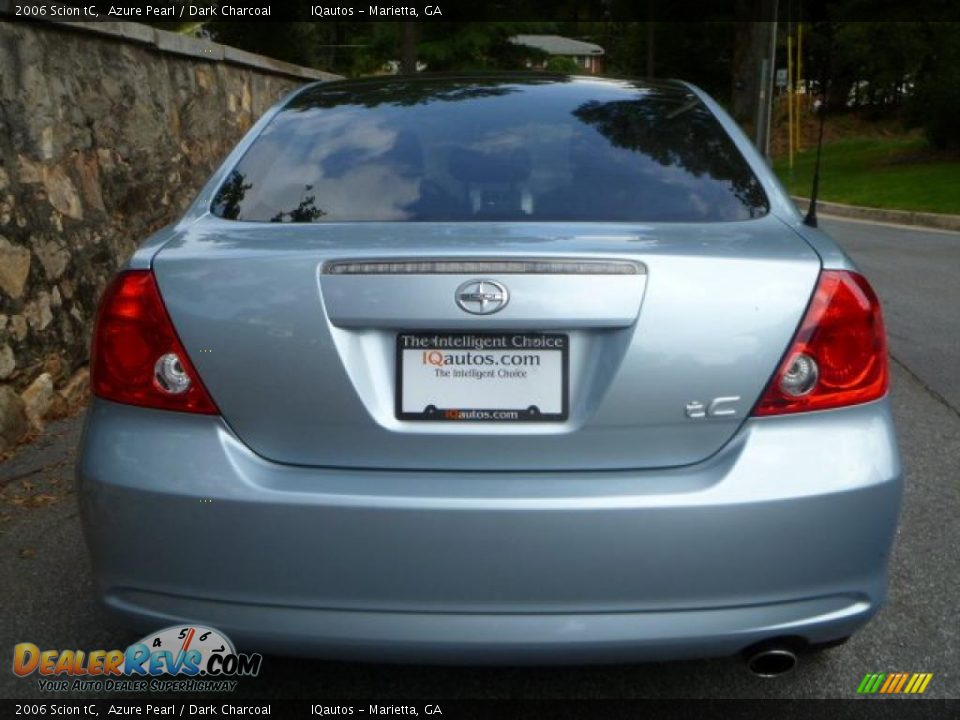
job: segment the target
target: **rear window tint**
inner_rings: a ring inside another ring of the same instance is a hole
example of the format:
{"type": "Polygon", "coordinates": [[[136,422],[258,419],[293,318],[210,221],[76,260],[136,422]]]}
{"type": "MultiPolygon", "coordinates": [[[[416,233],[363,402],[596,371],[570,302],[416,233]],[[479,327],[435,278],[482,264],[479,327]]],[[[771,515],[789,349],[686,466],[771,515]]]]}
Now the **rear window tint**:
{"type": "Polygon", "coordinates": [[[533,77],[496,80],[415,79],[318,85],[298,95],[268,124],[221,186],[211,207],[214,214],[227,219],[262,222],[422,221],[641,221],[713,222],[752,219],[768,212],[767,197],[741,154],[713,114],[683,86],[533,77]]]}

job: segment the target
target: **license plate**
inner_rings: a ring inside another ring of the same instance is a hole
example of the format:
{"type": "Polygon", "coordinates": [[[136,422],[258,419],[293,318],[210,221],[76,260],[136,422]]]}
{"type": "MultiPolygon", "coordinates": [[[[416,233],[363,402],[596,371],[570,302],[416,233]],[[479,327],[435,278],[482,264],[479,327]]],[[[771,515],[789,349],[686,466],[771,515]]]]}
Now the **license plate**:
{"type": "Polygon", "coordinates": [[[568,414],[568,369],[569,337],[563,334],[503,333],[428,333],[402,333],[397,336],[396,360],[397,364],[396,415],[400,420],[497,422],[564,421],[568,414]]]}

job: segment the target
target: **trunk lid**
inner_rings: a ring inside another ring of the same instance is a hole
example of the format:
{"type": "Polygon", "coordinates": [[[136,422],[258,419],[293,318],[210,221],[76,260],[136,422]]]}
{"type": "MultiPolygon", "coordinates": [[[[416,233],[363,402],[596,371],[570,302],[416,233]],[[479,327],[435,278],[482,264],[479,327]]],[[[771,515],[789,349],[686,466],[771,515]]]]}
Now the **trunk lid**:
{"type": "Polygon", "coordinates": [[[154,257],[154,271],[171,318],[194,364],[228,424],[251,449],[271,461],[301,465],[427,470],[603,470],[676,466],[697,462],[716,452],[739,428],[787,348],[816,284],[821,262],[809,245],[772,215],[756,220],[718,224],[490,223],[372,223],[295,225],[235,222],[206,217],[181,231],[154,257]],[[397,334],[399,333],[548,333],[568,336],[568,411],[563,421],[514,423],[428,422],[396,419],[397,334]],[[479,278],[509,287],[509,304],[493,315],[466,313],[455,301],[458,288],[479,278]],[[355,272],[345,262],[372,263],[355,272]],[[603,272],[582,264],[603,261],[603,272]]]}

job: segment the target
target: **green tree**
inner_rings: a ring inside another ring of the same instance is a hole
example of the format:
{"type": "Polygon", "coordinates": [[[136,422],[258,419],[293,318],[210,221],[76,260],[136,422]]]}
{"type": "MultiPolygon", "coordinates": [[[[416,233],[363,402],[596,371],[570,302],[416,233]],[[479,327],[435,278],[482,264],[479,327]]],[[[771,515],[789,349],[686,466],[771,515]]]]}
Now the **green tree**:
{"type": "Polygon", "coordinates": [[[570,57],[564,56],[552,56],[547,59],[545,69],[548,72],[562,74],[570,74],[574,75],[583,73],[583,69],[570,57]]]}
{"type": "Polygon", "coordinates": [[[524,68],[526,58],[541,55],[536,50],[511,43],[509,38],[519,33],[531,33],[542,32],[543,25],[528,23],[490,22],[478,22],[448,23],[430,22],[420,23],[422,32],[418,52],[419,59],[427,64],[429,71],[512,70],[524,68]]]}
{"type": "Polygon", "coordinates": [[[960,23],[934,23],[925,25],[924,34],[928,51],[917,72],[916,81],[911,101],[911,117],[923,127],[930,142],[940,150],[960,151],[960,70],[960,23]]]}
{"type": "Polygon", "coordinates": [[[318,67],[321,60],[321,45],[324,44],[325,25],[321,23],[301,22],[280,22],[260,23],[245,21],[210,22],[205,26],[213,39],[219,42],[273,58],[305,66],[318,67]]]}

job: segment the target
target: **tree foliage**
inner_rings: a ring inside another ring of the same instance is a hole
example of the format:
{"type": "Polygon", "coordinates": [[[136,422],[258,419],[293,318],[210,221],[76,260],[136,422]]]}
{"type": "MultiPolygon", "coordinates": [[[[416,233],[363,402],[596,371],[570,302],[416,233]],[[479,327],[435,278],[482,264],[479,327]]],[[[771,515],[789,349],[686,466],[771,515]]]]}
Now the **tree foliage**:
{"type": "Polygon", "coordinates": [[[960,23],[926,20],[903,22],[823,22],[810,25],[807,76],[815,79],[815,92],[822,93],[819,79],[825,76],[827,103],[832,112],[854,110],[870,117],[896,117],[923,128],[934,147],[960,149],[960,43],[960,23]]]}
{"type": "MultiPolygon", "coordinates": [[[[543,22],[506,22],[497,20],[466,22],[417,22],[417,57],[431,71],[514,70],[524,68],[528,60],[547,61],[549,71],[577,72],[568,61],[508,42],[514,34],[556,34],[596,43],[605,49],[605,74],[624,77],[646,77],[651,53],[655,77],[690,80],[729,106],[740,121],[752,121],[759,84],[759,59],[767,47],[768,26],[745,21],[765,0],[737,0],[738,11],[706,23],[615,21],[616,14],[599,12],[598,0],[516,0],[517,16],[546,18],[543,22]]],[[[809,0],[806,18],[798,14],[780,18],[777,67],[786,66],[786,36],[791,23],[804,22],[804,76],[809,92],[819,94],[823,66],[829,56],[828,108],[855,109],[867,115],[896,116],[919,123],[938,147],[960,145],[960,22],[943,22],[941,0],[916,0],[900,22],[832,20],[857,16],[867,0],[840,0],[826,9],[809,0]]],[[[260,23],[224,20],[205,24],[205,32],[216,40],[257,53],[350,76],[382,72],[388,62],[400,60],[403,22],[336,21],[310,22],[308,2],[291,0],[288,10],[304,21],[260,23]]]]}
{"type": "MultiPolygon", "coordinates": [[[[207,31],[216,41],[290,62],[319,68],[343,75],[354,76],[380,72],[388,62],[400,60],[403,22],[275,22],[262,24],[239,21],[219,21],[206,24],[207,31]]],[[[432,71],[508,70],[524,68],[527,58],[539,58],[543,53],[510,43],[508,38],[519,33],[550,32],[556,25],[548,23],[460,22],[431,21],[418,23],[418,60],[432,71]]]]}
{"type": "Polygon", "coordinates": [[[927,42],[928,53],[916,73],[916,82],[911,101],[911,119],[923,126],[928,138],[935,147],[960,152],[960,23],[930,23],[924,29],[927,42]]]}

